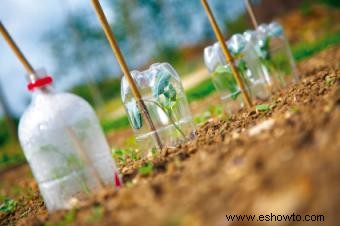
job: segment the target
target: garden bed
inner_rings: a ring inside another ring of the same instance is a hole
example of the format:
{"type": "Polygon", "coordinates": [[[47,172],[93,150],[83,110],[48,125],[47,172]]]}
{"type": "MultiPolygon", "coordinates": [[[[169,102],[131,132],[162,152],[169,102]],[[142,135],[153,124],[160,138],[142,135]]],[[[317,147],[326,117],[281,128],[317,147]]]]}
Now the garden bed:
{"type": "MultiPolygon", "coordinates": [[[[125,185],[119,192],[109,189],[100,191],[86,203],[80,203],[80,208],[65,212],[59,212],[48,216],[37,190],[37,186],[29,174],[26,166],[21,166],[15,170],[2,172],[1,193],[10,197],[17,201],[14,211],[8,214],[0,213],[0,225],[45,225],[77,225],[167,225],[171,226],[240,225],[255,224],[247,222],[228,222],[226,214],[277,214],[299,214],[303,216],[307,214],[324,215],[324,222],[315,222],[315,225],[336,225],[340,220],[340,166],[338,162],[340,158],[340,66],[340,47],[333,47],[299,64],[302,79],[300,83],[287,89],[276,95],[268,102],[248,110],[243,111],[229,118],[225,117],[212,119],[198,127],[197,138],[191,142],[174,149],[166,149],[149,161],[138,160],[121,165],[125,185]],[[141,169],[146,163],[149,167],[141,169]]],[[[309,222],[296,221],[294,222],[279,222],[283,225],[314,225],[309,222]]],[[[209,97],[201,103],[211,103],[213,97],[209,97]]],[[[267,222],[263,225],[277,225],[278,222],[267,222]]]]}

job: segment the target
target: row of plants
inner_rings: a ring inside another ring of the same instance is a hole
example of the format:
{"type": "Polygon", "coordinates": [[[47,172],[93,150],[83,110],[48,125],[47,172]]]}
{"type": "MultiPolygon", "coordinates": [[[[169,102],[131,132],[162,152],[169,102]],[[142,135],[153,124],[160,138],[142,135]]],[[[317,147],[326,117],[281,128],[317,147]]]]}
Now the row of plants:
{"type": "MultiPolygon", "coordinates": [[[[100,126],[99,121],[92,107],[84,99],[72,94],[55,92],[51,86],[53,82],[53,78],[43,70],[35,70],[21,52],[4,26],[0,23],[1,32],[29,74],[28,90],[35,93],[31,104],[20,119],[19,128],[19,139],[25,155],[31,168],[47,207],[50,212],[60,209],[73,208],[75,204],[93,191],[108,186],[121,187],[122,183],[115,162],[112,157],[106,138],[100,126]]],[[[126,150],[117,150],[113,153],[119,163],[124,164],[128,159],[133,161],[143,158],[159,154],[160,149],[167,147],[174,147],[195,138],[195,127],[183,86],[180,77],[172,66],[166,63],[158,63],[151,65],[149,69],[142,71],[130,71],[117,43],[100,4],[98,0],[92,0],[93,5],[107,38],[124,74],[121,83],[121,96],[129,121],[139,145],[138,152],[126,150]]],[[[247,103],[249,107],[258,99],[262,100],[270,96],[266,89],[270,86],[276,90],[287,83],[276,86],[274,80],[280,77],[279,81],[283,80],[288,83],[294,80],[295,67],[287,41],[283,34],[283,29],[277,22],[261,26],[247,34],[233,36],[225,45],[208,5],[206,0],[202,0],[221,45],[215,44],[213,48],[205,51],[205,61],[212,74],[212,80],[217,90],[221,91],[221,98],[224,103],[226,111],[230,109],[237,111],[247,103]]],[[[151,173],[154,167],[151,162],[147,162],[137,170],[141,175],[147,175],[151,173]]],[[[258,104],[255,108],[259,111],[268,111],[272,106],[258,104]]],[[[8,200],[4,208],[14,206],[8,200]]],[[[219,114],[222,110],[213,110],[213,114],[219,114]]]]}
{"type": "MultiPolygon", "coordinates": [[[[314,42],[308,43],[309,42],[298,43],[293,46],[292,50],[294,59],[298,62],[310,57],[319,52],[323,50],[332,46],[340,44],[340,32],[337,32],[328,34],[324,37],[314,42]]],[[[211,80],[212,79],[207,79],[196,86],[190,89],[185,92],[189,102],[200,100],[210,95],[216,91],[215,87],[211,80]]],[[[128,128],[129,124],[128,116],[124,115],[112,120],[105,119],[101,121],[101,125],[106,133],[121,129],[128,128]]],[[[235,79],[233,83],[235,86],[235,79]]]]}

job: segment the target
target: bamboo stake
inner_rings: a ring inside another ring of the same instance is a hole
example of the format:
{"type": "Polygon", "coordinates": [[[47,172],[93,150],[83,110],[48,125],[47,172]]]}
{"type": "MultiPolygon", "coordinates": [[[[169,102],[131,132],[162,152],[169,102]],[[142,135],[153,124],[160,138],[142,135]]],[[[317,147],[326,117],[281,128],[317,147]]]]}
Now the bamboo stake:
{"type": "Polygon", "coordinates": [[[259,28],[258,27],[258,23],[254,12],[253,6],[251,2],[251,0],[245,0],[245,2],[247,9],[248,12],[252,21],[252,23],[255,29],[259,28]]]}
{"type": "Polygon", "coordinates": [[[24,67],[26,71],[30,76],[30,79],[36,80],[36,78],[35,73],[33,68],[22,52],[14,41],[5,27],[0,20],[0,32],[3,36],[5,40],[8,44],[24,67]]]}
{"type": "Polygon", "coordinates": [[[243,98],[248,108],[252,106],[252,102],[248,92],[245,87],[245,85],[238,70],[235,65],[234,60],[226,45],[223,35],[219,27],[213,14],[207,1],[208,0],[201,0],[202,4],[204,7],[207,14],[212,27],[217,38],[220,44],[224,54],[226,58],[226,63],[230,65],[233,74],[236,80],[241,92],[243,98]]]}
{"type": "Polygon", "coordinates": [[[105,33],[107,39],[111,47],[113,52],[117,59],[121,69],[127,80],[132,91],[132,93],[140,107],[148,122],[150,128],[154,133],[155,138],[159,149],[163,149],[163,145],[157,132],[150,115],[139,91],[129,70],[125,60],[123,56],[116,40],[108,22],[101,6],[99,0],[91,0],[97,16],[100,22],[105,33]]]}

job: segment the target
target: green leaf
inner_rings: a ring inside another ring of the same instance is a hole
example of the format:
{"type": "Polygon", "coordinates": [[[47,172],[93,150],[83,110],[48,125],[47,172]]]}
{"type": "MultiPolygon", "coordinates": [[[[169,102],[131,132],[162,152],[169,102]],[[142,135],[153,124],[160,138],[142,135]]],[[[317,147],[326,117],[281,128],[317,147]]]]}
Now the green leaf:
{"type": "Polygon", "coordinates": [[[128,157],[133,160],[135,161],[141,158],[140,157],[138,154],[137,150],[129,148],[127,149],[112,149],[112,155],[116,160],[120,162],[125,163],[128,157]]]}
{"type": "Polygon", "coordinates": [[[165,97],[166,97],[171,101],[176,101],[176,98],[177,94],[175,88],[171,85],[173,84],[168,84],[168,85],[165,89],[164,93],[163,93],[165,97]]]}
{"type": "Polygon", "coordinates": [[[7,214],[13,213],[15,211],[17,203],[16,201],[8,198],[5,198],[4,202],[0,205],[0,212],[7,214]]]}
{"type": "Polygon", "coordinates": [[[261,111],[267,111],[271,110],[271,109],[270,105],[266,104],[262,104],[260,105],[256,105],[256,110],[261,111]]]}
{"type": "Polygon", "coordinates": [[[236,100],[240,92],[237,85],[236,81],[230,68],[222,65],[219,65],[216,69],[214,73],[211,75],[214,77],[219,77],[215,80],[220,82],[217,84],[219,87],[219,89],[225,89],[229,91],[233,100],[236,100]]]}
{"type": "Polygon", "coordinates": [[[113,149],[112,152],[113,156],[115,156],[120,157],[124,155],[124,151],[121,149],[113,149]]]}
{"type": "Polygon", "coordinates": [[[151,163],[146,163],[145,165],[141,166],[138,170],[139,173],[143,175],[150,175],[148,174],[152,173],[153,169],[153,164],[151,163]]]}
{"type": "Polygon", "coordinates": [[[164,93],[165,89],[169,84],[169,79],[170,81],[171,76],[168,72],[162,71],[156,75],[156,83],[153,90],[153,96],[157,98],[160,95],[164,93]]]}
{"type": "Polygon", "coordinates": [[[177,94],[176,90],[172,84],[170,82],[171,75],[167,72],[159,72],[157,75],[156,80],[157,78],[156,85],[153,91],[153,96],[157,98],[157,102],[161,105],[161,108],[167,112],[168,115],[172,110],[176,103],[177,98],[177,94]]]}
{"type": "Polygon", "coordinates": [[[270,55],[270,41],[271,41],[269,36],[268,36],[263,40],[262,41],[259,49],[260,57],[263,59],[269,60],[271,56],[270,55]]]}
{"type": "Polygon", "coordinates": [[[132,127],[136,129],[140,129],[142,126],[142,116],[138,108],[137,104],[133,99],[132,101],[126,104],[127,109],[129,117],[131,121],[132,127]]]}
{"type": "Polygon", "coordinates": [[[246,62],[243,60],[239,60],[237,64],[237,67],[238,69],[241,73],[241,75],[245,73],[248,69],[246,62]]]}

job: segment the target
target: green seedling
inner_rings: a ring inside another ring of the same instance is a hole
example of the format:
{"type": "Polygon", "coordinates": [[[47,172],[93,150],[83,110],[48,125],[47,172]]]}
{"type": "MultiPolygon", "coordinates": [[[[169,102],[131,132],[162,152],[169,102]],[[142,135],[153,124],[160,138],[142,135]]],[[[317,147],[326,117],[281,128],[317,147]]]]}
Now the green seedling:
{"type": "Polygon", "coordinates": [[[300,111],[300,109],[296,106],[292,106],[289,110],[290,112],[295,113],[299,113],[300,111]]]}
{"type": "Polygon", "coordinates": [[[199,114],[194,117],[194,122],[197,124],[203,123],[204,122],[210,118],[211,118],[211,113],[208,111],[205,112],[200,114],[199,114]]]}
{"type": "Polygon", "coordinates": [[[270,49],[270,44],[272,41],[272,39],[276,39],[281,38],[279,37],[283,35],[283,30],[279,29],[275,34],[271,34],[266,36],[257,46],[256,44],[256,49],[258,53],[261,63],[267,68],[270,73],[278,73],[277,78],[281,83],[285,83],[284,82],[282,77],[291,75],[290,61],[288,60],[285,52],[279,53],[272,55],[270,49]]]}
{"type": "Polygon", "coordinates": [[[128,159],[130,159],[134,161],[136,161],[140,159],[140,157],[137,151],[138,150],[130,149],[112,149],[112,155],[116,161],[117,160],[119,164],[124,164],[126,163],[128,159]]]}
{"type": "MultiPolygon", "coordinates": [[[[156,106],[163,111],[168,118],[170,122],[176,129],[182,137],[186,140],[186,136],[179,126],[175,123],[176,119],[173,113],[178,104],[178,97],[177,92],[173,85],[172,85],[170,81],[171,77],[170,73],[162,71],[157,74],[156,79],[156,83],[152,90],[152,94],[155,100],[151,100],[149,99],[143,100],[146,104],[150,104],[156,106]]],[[[135,129],[141,129],[143,125],[143,120],[142,115],[139,109],[135,100],[133,100],[126,105],[129,117],[130,117],[132,126],[135,129]]]]}
{"type": "Polygon", "coordinates": [[[267,104],[259,104],[261,105],[256,105],[256,109],[257,111],[266,112],[272,109],[273,108],[269,105],[267,104]]]}
{"type": "Polygon", "coordinates": [[[216,106],[217,105],[213,106],[210,106],[209,109],[210,114],[214,117],[219,117],[223,114],[223,110],[221,106],[216,106]]]}
{"type": "Polygon", "coordinates": [[[330,86],[334,84],[335,80],[335,77],[330,76],[326,76],[325,80],[325,84],[326,86],[330,86]]]}
{"type": "Polygon", "coordinates": [[[124,142],[124,144],[125,146],[134,147],[136,146],[136,141],[135,136],[129,136],[131,137],[126,138],[124,142]]]}
{"type": "Polygon", "coordinates": [[[3,202],[0,206],[0,212],[6,214],[10,214],[14,212],[16,208],[17,204],[18,203],[14,200],[7,198],[5,198],[3,202]]]}
{"type": "Polygon", "coordinates": [[[193,120],[194,120],[195,123],[198,124],[202,123],[211,118],[214,117],[220,118],[223,114],[223,110],[222,107],[218,106],[210,106],[209,109],[210,110],[203,113],[196,115],[193,120]]]}
{"type": "MultiPolygon", "coordinates": [[[[230,67],[225,66],[220,64],[212,74],[212,76],[216,85],[218,90],[226,90],[230,93],[231,97],[232,100],[236,100],[241,93],[239,90],[238,86],[230,67]]],[[[246,64],[244,60],[239,60],[236,66],[242,76],[245,74],[248,69],[246,64]]]]}
{"type": "Polygon", "coordinates": [[[152,148],[151,153],[153,157],[157,157],[160,153],[161,152],[158,152],[156,148],[152,148]]]}
{"type": "Polygon", "coordinates": [[[146,176],[152,173],[153,169],[153,164],[150,162],[149,162],[145,164],[138,169],[139,174],[144,175],[142,176],[146,176]]]}

